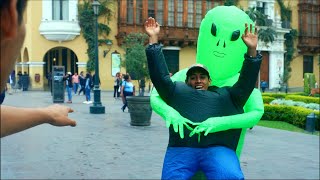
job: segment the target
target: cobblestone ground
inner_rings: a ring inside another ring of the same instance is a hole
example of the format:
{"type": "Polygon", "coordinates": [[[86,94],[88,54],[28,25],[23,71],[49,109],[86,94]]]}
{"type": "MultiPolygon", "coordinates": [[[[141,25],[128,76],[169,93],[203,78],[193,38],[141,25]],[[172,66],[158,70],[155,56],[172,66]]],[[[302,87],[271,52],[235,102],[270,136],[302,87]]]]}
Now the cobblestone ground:
{"type": "MultiPolygon", "coordinates": [[[[106,114],[94,115],[89,113],[89,105],[83,103],[85,96],[73,96],[73,103],[69,105],[76,111],[69,116],[77,121],[77,127],[53,127],[49,125],[42,125],[1,139],[1,179],[104,179],[160,179],[163,160],[168,138],[168,133],[164,122],[157,114],[153,113],[151,122],[151,126],[145,127],[130,126],[130,117],[128,112],[122,112],[120,109],[122,102],[113,98],[111,92],[102,92],[102,103],[106,108],[106,114]]],[[[240,161],[246,179],[319,179],[319,136],[296,133],[255,126],[252,130],[248,130],[243,152],[240,161]]],[[[52,104],[52,98],[49,92],[32,92],[19,92],[12,95],[7,95],[4,104],[17,106],[40,107],[52,104]]]]}

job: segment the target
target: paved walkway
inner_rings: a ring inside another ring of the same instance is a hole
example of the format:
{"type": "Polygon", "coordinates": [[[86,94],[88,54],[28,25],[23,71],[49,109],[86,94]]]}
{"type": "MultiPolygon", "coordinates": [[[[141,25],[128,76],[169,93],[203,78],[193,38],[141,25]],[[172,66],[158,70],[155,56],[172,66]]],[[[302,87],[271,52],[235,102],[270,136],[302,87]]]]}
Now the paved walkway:
{"type": "MultiPolygon", "coordinates": [[[[157,114],[153,113],[151,126],[145,127],[134,127],[129,125],[130,120],[129,113],[120,111],[121,101],[113,99],[111,92],[102,92],[102,102],[106,109],[106,114],[100,115],[89,114],[89,105],[83,104],[84,96],[74,96],[71,107],[76,111],[69,116],[77,120],[77,127],[53,127],[49,125],[42,125],[1,139],[1,179],[20,179],[24,178],[31,179],[147,179],[160,179],[163,160],[168,139],[168,133],[164,122],[157,114]]],[[[242,155],[240,161],[246,179],[319,179],[319,136],[283,131],[258,126],[248,131],[242,155]]],[[[12,95],[7,95],[4,104],[8,105],[38,107],[46,106],[52,103],[51,95],[47,92],[20,92],[12,95]]]]}

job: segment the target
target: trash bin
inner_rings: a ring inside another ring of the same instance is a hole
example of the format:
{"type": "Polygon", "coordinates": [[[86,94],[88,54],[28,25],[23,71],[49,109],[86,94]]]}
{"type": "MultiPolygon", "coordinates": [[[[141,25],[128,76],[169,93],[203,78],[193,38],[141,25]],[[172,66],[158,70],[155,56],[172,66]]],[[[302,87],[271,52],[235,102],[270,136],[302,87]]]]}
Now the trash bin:
{"type": "Polygon", "coordinates": [[[307,116],[306,123],[306,131],[311,132],[313,133],[315,130],[315,124],[317,117],[315,114],[316,113],[311,113],[307,116]]]}

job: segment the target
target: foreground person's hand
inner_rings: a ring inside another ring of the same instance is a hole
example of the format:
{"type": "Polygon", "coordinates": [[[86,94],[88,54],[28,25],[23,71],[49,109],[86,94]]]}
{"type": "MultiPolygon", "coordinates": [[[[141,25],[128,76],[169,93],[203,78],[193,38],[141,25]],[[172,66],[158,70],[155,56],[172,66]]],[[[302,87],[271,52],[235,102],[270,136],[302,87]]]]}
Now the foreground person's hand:
{"type": "Polygon", "coordinates": [[[55,126],[76,126],[76,121],[72,120],[68,118],[68,113],[74,112],[72,111],[74,110],[69,107],[55,104],[56,105],[47,106],[49,107],[43,108],[43,110],[48,116],[48,123],[55,126]]]}

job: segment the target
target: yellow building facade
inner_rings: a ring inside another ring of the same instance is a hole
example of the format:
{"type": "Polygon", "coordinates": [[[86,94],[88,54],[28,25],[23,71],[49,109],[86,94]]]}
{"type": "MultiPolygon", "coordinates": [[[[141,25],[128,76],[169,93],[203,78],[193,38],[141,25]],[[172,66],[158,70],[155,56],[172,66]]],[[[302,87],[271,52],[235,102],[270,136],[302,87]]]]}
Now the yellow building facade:
{"type": "MultiPolygon", "coordinates": [[[[88,58],[87,51],[88,47],[78,23],[78,14],[77,10],[78,0],[61,1],[43,0],[37,1],[29,1],[25,15],[25,19],[27,32],[25,41],[16,64],[15,71],[27,72],[30,77],[30,89],[35,90],[42,90],[47,89],[48,83],[46,76],[51,70],[53,65],[64,65],[66,72],[86,72],[86,65],[88,58]],[[36,81],[35,77],[40,75],[40,81],[36,81]],[[67,10],[62,7],[67,6],[67,10]]],[[[110,47],[104,46],[99,46],[99,74],[101,82],[101,90],[113,90],[113,84],[114,78],[112,75],[111,53],[115,52],[119,53],[122,61],[125,53],[120,46],[116,37],[119,33],[119,8],[120,1],[113,0],[111,9],[113,14],[107,25],[112,29],[107,38],[113,42],[110,47]],[[108,49],[108,53],[103,53],[108,49]]],[[[319,83],[319,53],[308,53],[302,54],[297,50],[291,63],[292,70],[289,82],[289,87],[303,87],[303,70],[304,55],[313,56],[313,73],[315,73],[317,82],[319,83]]],[[[166,45],[163,50],[178,52],[178,68],[182,69],[187,67],[194,63],[196,58],[196,46],[176,46],[166,45]]],[[[279,18],[280,12],[280,8],[276,0],[264,0],[258,1],[248,0],[238,0],[238,7],[245,9],[259,4],[259,2],[264,2],[269,5],[268,13],[271,14],[273,19],[279,18]]],[[[269,56],[268,74],[270,81],[275,85],[278,80],[278,74],[275,75],[275,65],[272,64],[272,58],[280,57],[278,61],[283,63],[283,57],[285,49],[280,52],[269,50],[260,45],[260,49],[267,52],[271,52],[269,56]]],[[[298,5],[299,1],[293,1],[285,0],[284,3],[292,8],[292,28],[298,29],[298,5]]],[[[283,36],[279,38],[279,47],[283,50],[283,36]]],[[[279,28],[280,36],[289,31],[285,29],[279,28]]],[[[209,3],[212,7],[223,4],[223,0],[218,3],[209,3]]],[[[121,67],[120,73],[126,73],[125,69],[121,67]]],[[[298,40],[295,40],[295,47],[298,47],[298,40]]],[[[99,19],[99,22],[104,22],[104,19],[99,19]]],[[[283,66],[281,66],[280,72],[283,72],[283,66]]],[[[212,0],[207,0],[206,5],[212,0]]]]}

